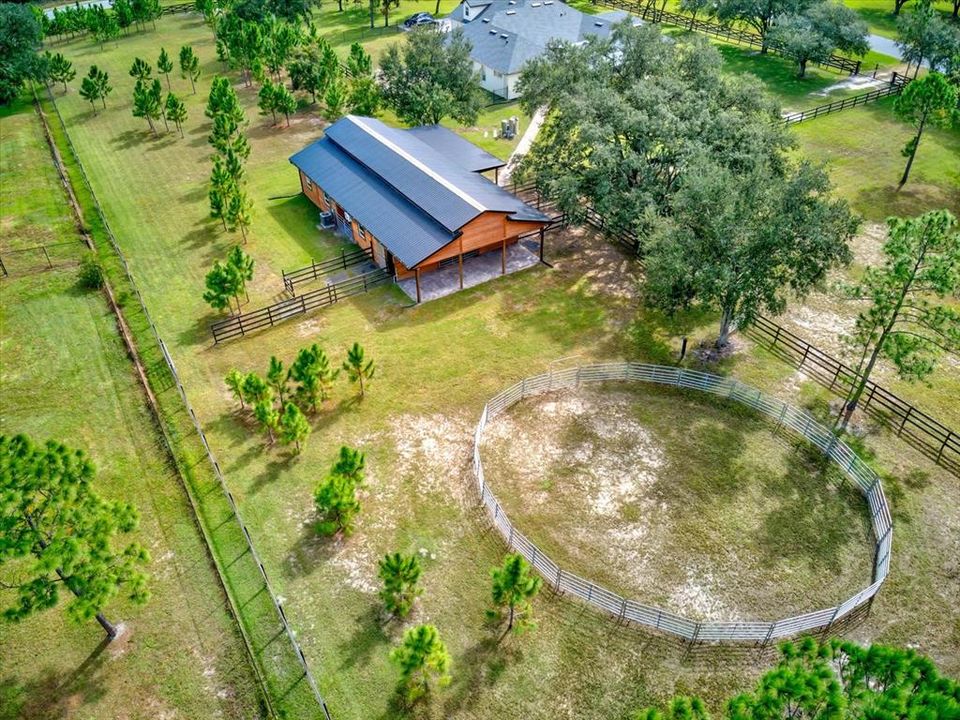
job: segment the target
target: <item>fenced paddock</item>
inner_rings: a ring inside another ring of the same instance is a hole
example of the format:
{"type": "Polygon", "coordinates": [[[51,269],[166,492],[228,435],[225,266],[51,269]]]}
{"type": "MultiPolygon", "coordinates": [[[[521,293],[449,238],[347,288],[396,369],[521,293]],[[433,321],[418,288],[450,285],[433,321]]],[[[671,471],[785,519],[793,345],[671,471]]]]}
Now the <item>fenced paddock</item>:
{"type": "Polygon", "coordinates": [[[343,250],[339,256],[320,262],[313,260],[310,265],[290,271],[282,271],[284,289],[295,296],[295,289],[297,285],[321,279],[339,271],[367,262],[373,262],[372,249],[356,247],[348,250],[343,250]]]}
{"type": "Polygon", "coordinates": [[[784,114],[782,122],[786,125],[791,125],[867,104],[892,96],[897,96],[901,94],[904,88],[911,80],[905,76],[893,71],[888,84],[884,86],[871,91],[828,103],[804,110],[784,114]]]}
{"type": "Polygon", "coordinates": [[[474,435],[473,472],[481,502],[510,550],[520,553],[557,593],[568,593],[616,618],[618,623],[632,623],[677,637],[691,643],[750,643],[761,645],[799,634],[828,630],[837,622],[870,603],[889,574],[893,527],[891,516],[879,477],[844,443],[807,413],[733,379],[680,368],[626,362],[588,365],[550,372],[524,379],[490,399],[484,407],[474,435]],[[647,605],[624,597],[562,568],[512,524],[485,480],[480,449],[486,424],[525,398],[557,390],[579,388],[582,384],[610,382],[644,382],[700,391],[735,401],[752,408],[808,441],[834,462],[863,495],[869,508],[874,545],[874,559],[871,584],[838,605],[792,617],[770,621],[696,621],[659,607],[647,605]]]}

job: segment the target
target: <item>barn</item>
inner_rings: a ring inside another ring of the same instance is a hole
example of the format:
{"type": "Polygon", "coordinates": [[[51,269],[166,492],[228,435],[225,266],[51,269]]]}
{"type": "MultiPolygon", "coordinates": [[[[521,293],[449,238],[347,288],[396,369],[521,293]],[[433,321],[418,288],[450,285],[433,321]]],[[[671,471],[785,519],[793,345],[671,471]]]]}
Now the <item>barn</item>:
{"type": "Polygon", "coordinates": [[[352,238],[357,245],[370,250],[374,263],[388,270],[417,302],[436,296],[453,281],[460,289],[489,278],[492,265],[502,274],[542,261],[543,231],[550,219],[486,177],[483,173],[495,171],[505,163],[445,128],[433,125],[408,129],[392,128],[373,118],[348,115],[328,127],[323,137],[292,156],[289,161],[298,169],[302,191],[321,210],[332,214],[338,231],[352,238]],[[535,240],[540,252],[529,249],[530,237],[535,240]]]}

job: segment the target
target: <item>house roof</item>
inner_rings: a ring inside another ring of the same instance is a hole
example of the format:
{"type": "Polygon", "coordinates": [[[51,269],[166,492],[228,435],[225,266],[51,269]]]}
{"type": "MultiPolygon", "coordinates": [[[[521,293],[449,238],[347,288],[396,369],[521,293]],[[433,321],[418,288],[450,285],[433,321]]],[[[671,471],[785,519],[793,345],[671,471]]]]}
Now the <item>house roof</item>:
{"type": "Polygon", "coordinates": [[[324,137],[292,156],[290,161],[321,187],[375,236],[407,267],[413,267],[455,238],[463,226],[485,211],[506,212],[512,219],[546,222],[548,218],[479,174],[447,157],[409,131],[389,127],[375,119],[348,115],[328,128],[324,137]]]}
{"type": "Polygon", "coordinates": [[[550,41],[555,40],[577,43],[591,36],[603,38],[608,37],[614,25],[630,15],[624,11],[615,11],[597,15],[587,15],[558,0],[486,0],[482,2],[465,0],[450,15],[451,19],[462,24],[463,32],[472,45],[471,58],[488,68],[507,74],[518,73],[528,61],[542,53],[550,41]]]}

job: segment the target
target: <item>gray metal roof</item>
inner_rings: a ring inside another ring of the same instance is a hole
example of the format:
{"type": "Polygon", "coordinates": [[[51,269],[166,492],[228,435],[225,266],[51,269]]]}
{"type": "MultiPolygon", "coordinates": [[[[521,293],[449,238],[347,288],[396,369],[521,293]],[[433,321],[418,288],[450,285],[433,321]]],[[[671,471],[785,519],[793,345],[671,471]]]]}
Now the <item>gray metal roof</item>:
{"type": "Polygon", "coordinates": [[[487,152],[447,128],[437,125],[428,125],[407,129],[406,132],[421,141],[446,158],[466,169],[475,172],[480,172],[505,166],[506,162],[487,152]]]}
{"type": "Polygon", "coordinates": [[[321,187],[375,236],[407,267],[412,267],[451,241],[462,227],[485,211],[506,212],[512,219],[546,222],[547,217],[479,174],[448,159],[408,131],[389,127],[375,119],[348,115],[327,128],[325,137],[292,156],[290,161],[321,187]]]}
{"type": "Polygon", "coordinates": [[[542,53],[550,41],[555,40],[577,43],[591,36],[608,37],[614,24],[629,16],[626,12],[616,11],[599,15],[587,15],[557,0],[484,0],[484,2],[462,3],[451,13],[450,18],[462,24],[463,32],[472,45],[471,58],[488,68],[507,74],[519,72],[525,63],[542,53]],[[465,5],[469,5],[470,20],[465,20],[465,5]]]}

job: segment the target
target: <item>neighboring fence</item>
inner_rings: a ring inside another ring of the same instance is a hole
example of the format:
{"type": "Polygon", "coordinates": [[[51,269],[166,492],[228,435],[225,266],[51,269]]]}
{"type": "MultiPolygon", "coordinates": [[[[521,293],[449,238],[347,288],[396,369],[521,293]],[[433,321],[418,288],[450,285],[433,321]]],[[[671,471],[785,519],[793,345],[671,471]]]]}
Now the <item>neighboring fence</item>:
{"type": "MultiPolygon", "coordinates": [[[[616,8],[632,13],[649,22],[674,25],[690,31],[701,33],[719,39],[759,49],[764,47],[762,36],[754,32],[718,23],[696,19],[691,15],[657,9],[653,3],[642,3],[637,0],[594,0],[595,4],[616,8]]],[[[860,73],[861,61],[848,58],[832,53],[829,58],[812,64],[855,75],[860,73]]],[[[791,57],[773,45],[768,45],[767,50],[787,57],[791,57]]]]}
{"type": "Polygon", "coordinates": [[[481,501],[510,550],[521,553],[556,592],[569,593],[615,617],[618,622],[633,623],[664,632],[691,642],[750,642],[764,645],[777,639],[820,630],[826,631],[857,608],[871,602],[889,574],[893,524],[880,479],[851,449],[807,413],[732,379],[679,368],[633,363],[611,363],[577,367],[528,378],[501,392],[484,406],[474,437],[473,468],[481,501]],[[839,605],[776,621],[695,621],[663,609],[627,599],[562,568],[512,524],[485,480],[480,451],[486,424],[523,398],[559,389],[576,388],[582,384],[607,381],[641,381],[707,392],[751,407],[804,438],[827,455],[858,488],[868,504],[875,543],[875,552],[871,584],[839,605]]]}
{"type": "MultiPolygon", "coordinates": [[[[868,381],[858,407],[872,414],[938,463],[954,472],[960,473],[960,436],[949,428],[874,382],[868,381]]],[[[806,372],[838,395],[846,397],[855,383],[858,376],[854,369],[816,348],[788,330],[764,317],[759,317],[752,327],[747,330],[780,357],[806,372]]]]}
{"type": "Polygon", "coordinates": [[[835,101],[808,109],[784,114],[783,119],[784,124],[789,125],[795,124],[819,117],[870,103],[887,97],[900,95],[911,79],[894,71],[888,85],[865,93],[835,101]]]}
{"type": "Polygon", "coordinates": [[[341,270],[367,262],[372,262],[373,256],[370,248],[365,249],[357,247],[349,250],[343,250],[340,256],[319,262],[314,261],[308,266],[287,272],[282,271],[284,288],[295,296],[295,287],[300,284],[316,280],[341,270]]]}
{"type": "Polygon", "coordinates": [[[194,12],[196,8],[194,3],[179,3],[161,7],[161,15],[170,15],[194,12]]]}
{"type": "Polygon", "coordinates": [[[247,313],[241,313],[212,324],[211,329],[215,344],[265,328],[274,326],[279,323],[319,308],[332,305],[343,299],[365,293],[372,288],[392,280],[392,276],[384,268],[377,269],[324,287],[247,313]]]}
{"type": "MultiPolygon", "coordinates": [[[[960,440],[957,433],[891,392],[870,381],[862,406],[935,462],[956,474],[960,474],[960,440]]],[[[855,373],[838,360],[811,345],[767,318],[759,316],[754,328],[764,337],[776,338],[771,349],[779,350],[780,358],[794,361],[797,354],[804,360],[818,358],[817,364],[824,372],[810,372],[811,376],[830,390],[845,398],[855,373]],[[838,368],[845,368],[838,373],[848,380],[840,383],[833,378],[838,368]],[[789,343],[795,346],[787,353],[789,343]]],[[[585,209],[587,223],[630,250],[642,262],[643,245],[638,235],[628,231],[611,232],[607,227],[603,216],[588,205],[585,209]]],[[[544,198],[534,183],[513,186],[513,191],[522,196],[544,198]]],[[[550,203],[543,198],[542,203],[550,203]]]]}
{"type": "MultiPolygon", "coordinates": [[[[205,450],[207,458],[220,489],[229,504],[231,515],[220,518],[217,530],[232,520],[242,535],[246,550],[238,555],[229,566],[236,567],[240,559],[248,554],[255,564],[281,629],[275,637],[259,647],[255,646],[244,627],[237,601],[229,590],[237,584],[228,581],[221,563],[216,560],[218,555],[206,535],[207,531],[191,493],[184,486],[191,503],[198,524],[202,530],[231,609],[258,677],[264,685],[265,699],[273,716],[277,714],[274,708],[275,699],[271,697],[262,674],[263,669],[259,660],[273,641],[284,633],[288,641],[286,652],[292,652],[302,673],[296,684],[303,678],[307,680],[310,696],[326,720],[331,720],[331,715],[314,679],[294,631],[289,624],[282,605],[271,585],[263,565],[254,547],[251,536],[242,519],[233,497],[227,486],[217,461],[208,444],[200,424],[189,402],[171,357],[151,317],[121,249],[97,198],[85,169],[73,144],[52,92],[47,88],[50,101],[86,189],[93,201],[98,218],[105,230],[114,252],[121,264],[127,281],[137,297],[136,306],[148,323],[152,337],[161,351],[165,367],[171,375],[205,450]]],[[[284,650],[274,650],[270,663],[279,663],[278,656],[284,650]]],[[[245,599],[244,606],[252,602],[253,596],[245,599]]],[[[292,692],[292,686],[285,689],[286,694],[292,692]]]]}
{"type": "Polygon", "coordinates": [[[28,272],[38,269],[51,269],[57,266],[71,264],[76,265],[79,261],[79,252],[83,247],[82,243],[73,241],[34,245],[22,248],[0,250],[0,277],[8,277],[11,272],[28,272]],[[20,257],[27,257],[21,262],[20,257]],[[63,248],[70,248],[66,252],[63,248]]]}

